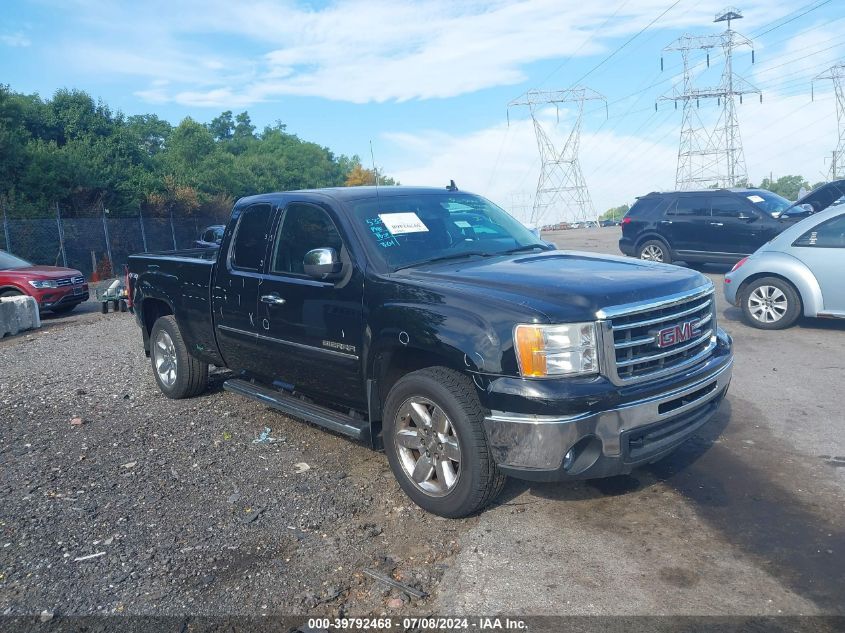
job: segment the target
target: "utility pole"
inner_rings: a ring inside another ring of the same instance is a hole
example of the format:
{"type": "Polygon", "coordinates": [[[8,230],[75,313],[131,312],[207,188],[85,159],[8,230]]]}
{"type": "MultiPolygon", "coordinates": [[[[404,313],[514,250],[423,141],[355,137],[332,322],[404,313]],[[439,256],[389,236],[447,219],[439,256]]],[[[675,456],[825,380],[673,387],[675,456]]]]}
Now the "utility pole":
{"type": "Polygon", "coordinates": [[[721,187],[735,186],[748,180],[736,108],[736,98],[742,103],[743,94],[758,94],[762,103],[761,91],[733,71],[733,49],[747,45],[752,51],[752,63],[754,58],[752,41],[731,29],[731,21],[742,18],[740,11],[731,8],[716,16],[714,23],[727,22],[727,30],[721,34],[703,36],[683,35],[663,50],[681,52],[684,70],[682,84],[673,88],[672,94],[660,97],[657,101],[672,101],[684,105],[676,175],[676,188],[680,190],[703,188],[714,185],[721,187]],[[710,50],[721,49],[724,56],[724,67],[719,84],[715,87],[697,88],[693,86],[693,68],[690,59],[692,51],[702,50],[706,52],[707,67],[710,65],[710,50]],[[702,120],[699,113],[700,101],[714,98],[722,109],[715,127],[709,128],[702,120]]]}
{"type": "Polygon", "coordinates": [[[826,80],[832,81],[835,95],[838,137],[836,148],[832,152],[831,167],[829,173],[829,180],[836,180],[845,177],[845,170],[842,169],[843,157],[845,157],[845,64],[839,63],[813,78],[811,85],[811,92],[814,98],[814,86],[817,81],[826,80]]]}
{"type": "Polygon", "coordinates": [[[541,160],[541,169],[529,223],[533,225],[564,220],[574,221],[593,220],[597,218],[579,162],[578,156],[583,117],[584,103],[591,100],[600,100],[606,102],[606,97],[589,88],[577,87],[559,91],[549,91],[531,90],[508,104],[508,114],[512,107],[528,107],[532,119],[541,160]],[[560,105],[575,103],[576,117],[563,148],[558,153],[541,118],[549,108],[555,107],[557,126],[560,121],[560,105]]]}

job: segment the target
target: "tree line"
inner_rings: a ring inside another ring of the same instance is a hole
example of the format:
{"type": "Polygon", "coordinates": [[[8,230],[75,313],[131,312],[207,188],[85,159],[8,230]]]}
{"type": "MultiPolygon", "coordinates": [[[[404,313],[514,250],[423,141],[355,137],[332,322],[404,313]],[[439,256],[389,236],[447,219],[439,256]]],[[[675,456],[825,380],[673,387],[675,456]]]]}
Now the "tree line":
{"type": "Polygon", "coordinates": [[[139,211],[154,216],[173,214],[226,217],[236,198],[263,192],[332,186],[351,186],[367,184],[397,184],[373,170],[364,168],[358,156],[335,155],[330,149],[290,134],[281,121],[257,131],[248,113],[223,112],[206,125],[188,117],[175,126],[154,114],[126,115],[80,90],[61,89],[48,99],[12,91],[8,85],[0,85],[0,204],[16,217],[41,217],[54,213],[57,203],[63,215],[87,215],[107,209],[112,216],[137,215],[139,211]]]}

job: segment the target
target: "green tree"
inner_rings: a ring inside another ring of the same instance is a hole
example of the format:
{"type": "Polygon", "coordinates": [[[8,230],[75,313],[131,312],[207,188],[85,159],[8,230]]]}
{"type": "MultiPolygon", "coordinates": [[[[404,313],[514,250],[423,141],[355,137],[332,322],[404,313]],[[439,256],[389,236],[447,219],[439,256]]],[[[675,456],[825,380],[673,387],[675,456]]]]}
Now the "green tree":
{"type": "Polygon", "coordinates": [[[808,191],[810,190],[810,184],[804,177],[796,175],[787,175],[781,177],[774,181],[768,178],[764,178],[760,184],[760,188],[768,190],[790,200],[797,200],[799,191],[802,187],[808,191]]]}
{"type": "Polygon", "coordinates": [[[606,211],[600,215],[599,219],[600,221],[609,220],[619,221],[626,214],[630,208],[628,204],[623,204],[623,205],[616,207],[611,208],[606,211]]]}

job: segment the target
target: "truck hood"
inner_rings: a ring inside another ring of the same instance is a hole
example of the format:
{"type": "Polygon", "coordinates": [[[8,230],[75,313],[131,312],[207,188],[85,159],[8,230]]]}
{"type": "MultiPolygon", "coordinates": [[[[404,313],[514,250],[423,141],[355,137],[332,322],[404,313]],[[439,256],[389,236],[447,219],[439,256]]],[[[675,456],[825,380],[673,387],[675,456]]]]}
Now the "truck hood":
{"type": "Polygon", "coordinates": [[[540,313],[552,321],[594,320],[597,311],[607,307],[654,299],[700,287],[709,283],[708,279],[698,272],[676,266],[620,257],[568,251],[552,251],[539,254],[507,256],[437,264],[403,271],[408,278],[443,291],[444,285],[462,293],[476,294],[482,304],[496,299],[510,302],[540,313]]]}

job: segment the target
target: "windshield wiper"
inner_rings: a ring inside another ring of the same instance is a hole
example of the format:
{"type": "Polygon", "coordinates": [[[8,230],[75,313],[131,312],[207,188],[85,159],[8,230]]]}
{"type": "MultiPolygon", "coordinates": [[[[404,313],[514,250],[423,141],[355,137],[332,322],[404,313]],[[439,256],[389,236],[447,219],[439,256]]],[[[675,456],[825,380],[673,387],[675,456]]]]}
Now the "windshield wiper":
{"type": "Polygon", "coordinates": [[[550,250],[550,247],[539,244],[529,244],[502,251],[496,254],[513,254],[519,252],[537,249],[538,248],[544,251],[550,250]]]}
{"type": "Polygon", "coordinates": [[[436,257],[424,260],[408,263],[394,268],[394,271],[442,261],[458,259],[471,256],[489,257],[493,254],[477,251],[470,251],[468,252],[455,253],[436,257]]]}

